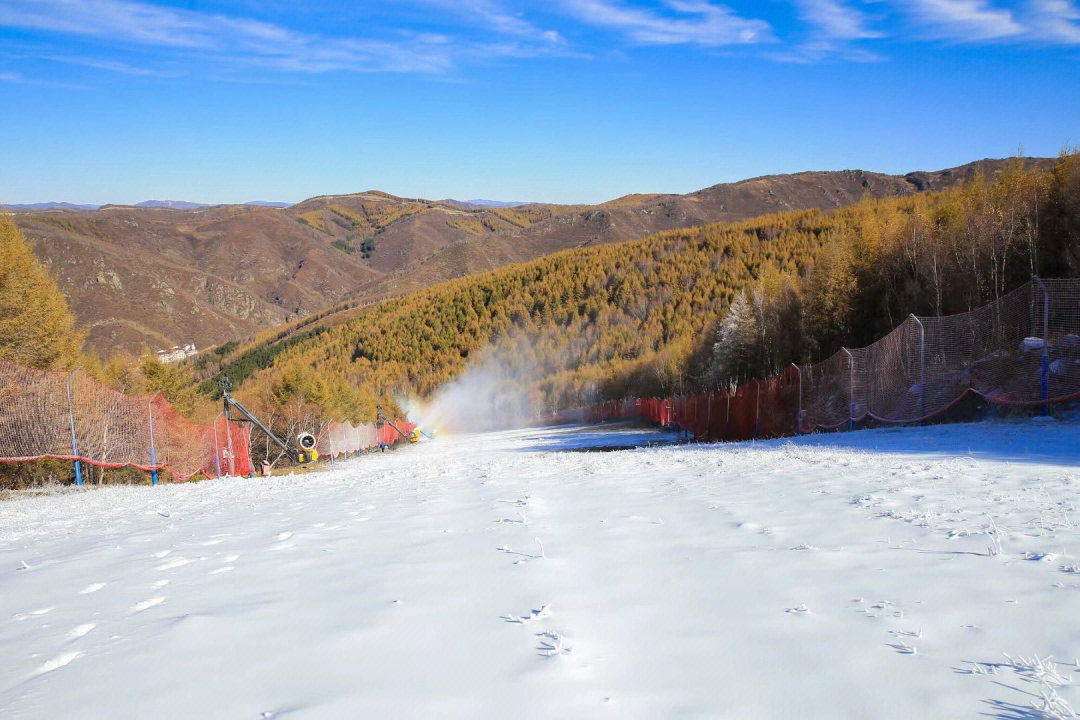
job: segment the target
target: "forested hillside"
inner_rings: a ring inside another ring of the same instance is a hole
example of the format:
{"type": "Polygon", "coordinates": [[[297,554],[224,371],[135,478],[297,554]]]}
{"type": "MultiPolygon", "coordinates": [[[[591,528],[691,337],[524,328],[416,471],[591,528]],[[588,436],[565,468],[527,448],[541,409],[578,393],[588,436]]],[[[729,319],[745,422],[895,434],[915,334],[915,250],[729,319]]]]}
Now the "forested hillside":
{"type": "MultiPolygon", "coordinates": [[[[1077,201],[1080,196],[1080,160],[1075,155],[1061,159],[1051,172],[1024,168],[1020,161],[992,180],[979,177],[957,190],[869,201],[830,213],[816,210],[782,213],[733,224],[719,224],[662,233],[644,240],[562,252],[539,260],[454,281],[362,311],[357,317],[302,338],[256,347],[271,365],[250,375],[243,392],[259,406],[279,412],[316,412],[370,419],[375,405],[410,393],[427,394],[465,368],[481,351],[494,352],[527,370],[536,405],[546,410],[628,394],[668,394],[772,370],[778,363],[818,358],[844,344],[864,344],[885,332],[912,311],[927,314],[958,312],[991,299],[1036,271],[1052,277],[1079,273],[1077,201]],[[737,301],[739,339],[748,348],[735,365],[713,351],[731,305],[737,301]]],[[[224,367],[252,372],[260,365],[249,352],[224,367]]]]}
{"type": "MultiPolygon", "coordinates": [[[[956,168],[898,176],[855,170],[774,175],[712,186],[689,194],[635,194],[591,206],[533,204],[516,207],[480,207],[371,192],[316,197],[286,208],[245,205],[197,206],[106,206],[96,210],[66,209],[15,211],[14,218],[33,250],[54,275],[92,350],[104,356],[122,350],[136,354],[191,341],[202,347],[251,337],[266,328],[299,321],[338,303],[367,304],[428,287],[439,282],[535,258],[564,249],[636,239],[656,232],[720,221],[736,221],[783,210],[811,208],[836,209],[869,197],[901,196],[953,187],[980,172],[993,176],[1008,164],[1003,160],[983,160],[956,168]]],[[[1050,160],[1032,158],[1030,162],[1045,166],[1050,160]]]]}

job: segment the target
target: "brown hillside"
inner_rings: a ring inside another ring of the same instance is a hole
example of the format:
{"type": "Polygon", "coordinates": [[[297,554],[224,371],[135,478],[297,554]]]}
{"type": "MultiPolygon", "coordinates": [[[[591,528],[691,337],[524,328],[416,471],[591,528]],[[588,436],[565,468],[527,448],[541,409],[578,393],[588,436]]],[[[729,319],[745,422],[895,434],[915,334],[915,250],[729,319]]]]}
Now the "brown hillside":
{"type": "MultiPolygon", "coordinates": [[[[312,198],[285,209],[248,206],[220,206],[190,209],[108,206],[98,210],[16,211],[16,221],[37,254],[55,275],[78,320],[89,328],[89,346],[106,354],[122,348],[137,352],[189,341],[203,347],[294,320],[347,300],[363,301],[393,296],[442,281],[574,247],[632,239],[665,230],[747,218],[788,209],[845,207],[865,197],[895,196],[953,187],[980,171],[993,176],[1009,161],[987,160],[953,169],[896,176],[861,171],[815,172],[770,176],[718,185],[685,195],[632,195],[594,206],[529,205],[503,208],[479,208],[455,202],[400,198],[377,191],[312,198]]],[[[1051,159],[1028,161],[1049,168],[1051,159]]]]}

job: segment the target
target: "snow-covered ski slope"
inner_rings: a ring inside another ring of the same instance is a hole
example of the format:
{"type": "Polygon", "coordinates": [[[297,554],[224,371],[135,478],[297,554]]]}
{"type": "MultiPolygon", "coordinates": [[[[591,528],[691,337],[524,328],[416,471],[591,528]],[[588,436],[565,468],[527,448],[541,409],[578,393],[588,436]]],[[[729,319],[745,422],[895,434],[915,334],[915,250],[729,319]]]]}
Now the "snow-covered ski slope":
{"type": "Polygon", "coordinates": [[[677,446],[598,452],[580,450],[658,437],[625,428],[569,428],[451,437],[341,464],[329,472],[271,479],[232,479],[163,487],[120,487],[0,502],[0,718],[657,718],[1063,718],[1080,703],[1080,423],[1024,421],[869,431],[735,445],[677,446]]]}

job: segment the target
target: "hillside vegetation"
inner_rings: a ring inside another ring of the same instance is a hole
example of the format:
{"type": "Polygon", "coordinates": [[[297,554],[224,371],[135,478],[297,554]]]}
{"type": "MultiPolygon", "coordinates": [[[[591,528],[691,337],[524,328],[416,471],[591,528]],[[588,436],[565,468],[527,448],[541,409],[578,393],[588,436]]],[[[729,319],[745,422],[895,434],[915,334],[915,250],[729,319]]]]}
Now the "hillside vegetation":
{"type": "Polygon", "coordinates": [[[369,420],[376,405],[410,393],[427,394],[462,371],[485,348],[527,370],[534,401],[545,410],[631,394],[667,394],[769,371],[779,362],[812,360],[847,344],[865,344],[887,331],[910,312],[928,314],[957,312],[985,302],[1038,271],[1049,276],[1078,274],[1077,201],[1080,196],[1080,163],[1075,155],[1061,159],[1051,171],[1024,168],[1020,160],[991,180],[979,177],[959,188],[943,192],[868,201],[830,213],[814,210],[781,213],[732,224],[717,224],[662,233],[644,240],[565,251],[535,261],[450,282],[361,311],[358,316],[283,347],[261,349],[273,364],[250,375],[243,392],[262,407],[280,412],[320,412],[369,420]],[[759,345],[741,365],[726,368],[712,350],[729,309],[738,298],[744,315],[757,317],[757,324],[738,324],[759,345]]]}
{"type": "Polygon", "coordinates": [[[338,304],[363,305],[428,287],[439,282],[535,258],[564,249],[637,239],[662,231],[721,221],[738,221],[772,212],[809,208],[836,209],[870,197],[901,196],[956,186],[980,171],[992,177],[1007,161],[984,160],[957,168],[897,176],[856,170],[769,176],[712,186],[689,194],[635,194],[592,206],[535,204],[506,208],[487,208],[452,202],[397,197],[377,191],[312,198],[287,208],[236,205],[181,207],[106,206],[100,209],[16,210],[14,218],[39,258],[54,275],[80,325],[86,328],[89,348],[105,356],[123,350],[134,354],[194,341],[200,348],[252,337],[267,328],[293,323],[338,304]]]}
{"type": "Polygon", "coordinates": [[[11,218],[0,214],[0,255],[3,259],[0,269],[0,358],[31,367],[58,370],[70,369],[78,360],[83,338],[75,329],[75,322],[55,281],[39,263],[11,218]]]}

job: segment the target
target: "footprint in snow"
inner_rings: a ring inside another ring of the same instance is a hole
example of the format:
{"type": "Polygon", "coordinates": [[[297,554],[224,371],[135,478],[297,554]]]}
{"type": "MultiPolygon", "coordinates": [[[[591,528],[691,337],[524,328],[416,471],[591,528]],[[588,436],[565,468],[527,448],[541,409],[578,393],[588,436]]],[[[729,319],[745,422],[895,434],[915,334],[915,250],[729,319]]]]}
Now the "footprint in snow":
{"type": "Polygon", "coordinates": [[[800,615],[809,613],[808,607],[804,604],[800,604],[799,606],[793,607],[785,608],[785,613],[800,615]]]}
{"type": "Polygon", "coordinates": [[[30,676],[34,677],[49,673],[65,666],[84,654],[78,651],[72,651],[57,656],[39,666],[30,676]]]}
{"type": "Polygon", "coordinates": [[[182,557],[177,557],[162,564],[155,569],[158,571],[165,571],[181,567],[190,563],[191,561],[182,557]]]}
{"type": "Polygon", "coordinates": [[[132,614],[136,614],[161,604],[165,601],[165,597],[160,596],[153,598],[138,603],[131,608],[132,614]]]}
{"type": "Polygon", "coordinates": [[[541,619],[551,617],[550,604],[542,604],[539,608],[531,609],[529,614],[524,616],[520,616],[509,614],[499,617],[507,622],[517,624],[526,624],[534,619],[541,619]]]}
{"type": "Polygon", "coordinates": [[[105,586],[105,583],[92,583],[78,593],[82,595],[89,594],[99,591],[105,586]]]}
{"type": "Polygon", "coordinates": [[[43,615],[48,613],[54,608],[50,607],[42,608],[25,613],[16,614],[13,619],[17,621],[22,621],[31,617],[43,615]]]}
{"type": "Polygon", "coordinates": [[[70,639],[75,639],[83,637],[96,627],[96,623],[86,623],[76,626],[69,634],[70,639]]]}
{"type": "Polygon", "coordinates": [[[536,633],[537,637],[540,638],[537,650],[538,654],[547,657],[555,657],[564,654],[571,654],[572,648],[567,645],[565,639],[560,633],[549,631],[536,633]]]}

